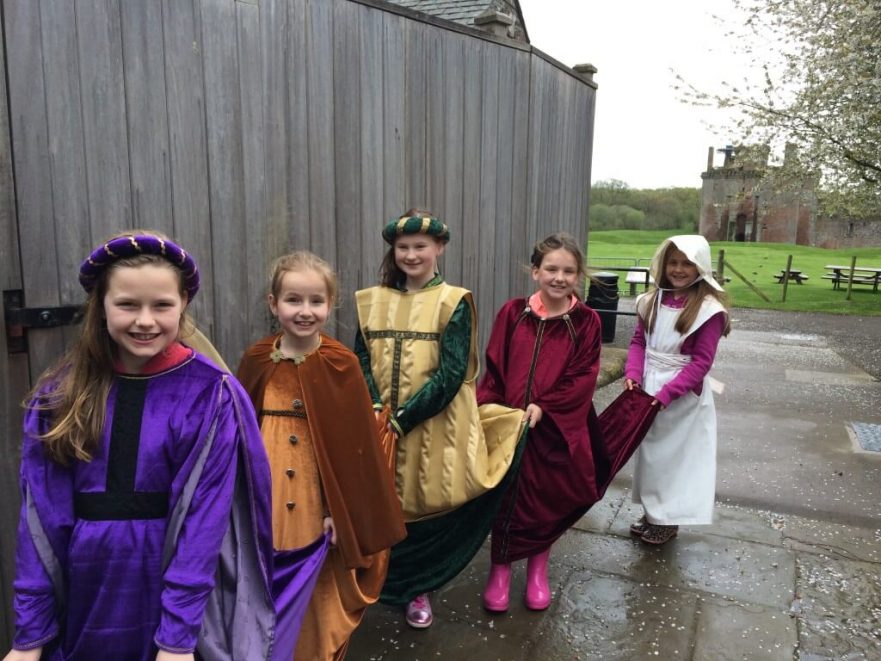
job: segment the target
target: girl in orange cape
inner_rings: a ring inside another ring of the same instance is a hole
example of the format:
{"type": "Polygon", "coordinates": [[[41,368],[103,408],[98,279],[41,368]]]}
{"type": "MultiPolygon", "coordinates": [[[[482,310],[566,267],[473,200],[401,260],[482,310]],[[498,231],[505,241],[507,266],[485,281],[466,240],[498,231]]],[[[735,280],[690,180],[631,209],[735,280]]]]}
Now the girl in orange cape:
{"type": "Polygon", "coordinates": [[[390,547],[406,535],[387,457],[380,444],[372,403],[356,357],[345,346],[321,332],[339,291],[336,277],[327,262],[308,252],[297,252],[278,259],[274,265],[269,300],[270,309],[279,322],[281,332],[258,341],[245,352],[237,374],[255,405],[270,463],[272,479],[273,547],[279,551],[307,546],[323,534],[329,536],[332,547],[321,571],[298,638],[295,659],[343,659],[352,633],[359,624],[366,607],[377,600],[386,575],[390,547]]]}

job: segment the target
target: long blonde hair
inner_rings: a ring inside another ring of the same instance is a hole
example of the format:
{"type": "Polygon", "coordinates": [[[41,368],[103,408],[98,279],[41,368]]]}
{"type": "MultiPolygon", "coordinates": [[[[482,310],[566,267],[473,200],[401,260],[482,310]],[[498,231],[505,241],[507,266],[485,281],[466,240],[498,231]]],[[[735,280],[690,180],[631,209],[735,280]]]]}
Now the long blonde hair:
{"type": "Polygon", "coordinates": [[[338,301],[339,291],[339,282],[336,273],[327,261],[309,251],[296,251],[277,258],[270,267],[270,294],[277,300],[281,292],[281,288],[284,276],[289,272],[302,272],[311,271],[316,273],[325,281],[328,297],[332,306],[338,301]]]}
{"type": "MultiPolygon", "coordinates": [[[[111,264],[98,275],[95,286],[88,296],[80,332],[73,346],[57,363],[40,377],[29,397],[26,407],[49,412],[50,428],[40,436],[50,458],[62,464],[67,464],[70,459],[89,461],[97,448],[104,430],[108,397],[114,375],[115,343],[111,338],[106,327],[103,304],[110,277],[118,268],[142,266],[148,264],[169,267],[178,279],[180,295],[187,300],[181,271],[172,263],[157,255],[139,255],[134,257],[119,259],[111,264]]],[[[179,337],[192,332],[193,325],[185,311],[181,318],[179,337]]],[[[148,232],[159,237],[159,232],[148,232]]],[[[113,238],[130,234],[126,232],[113,238]]]]}

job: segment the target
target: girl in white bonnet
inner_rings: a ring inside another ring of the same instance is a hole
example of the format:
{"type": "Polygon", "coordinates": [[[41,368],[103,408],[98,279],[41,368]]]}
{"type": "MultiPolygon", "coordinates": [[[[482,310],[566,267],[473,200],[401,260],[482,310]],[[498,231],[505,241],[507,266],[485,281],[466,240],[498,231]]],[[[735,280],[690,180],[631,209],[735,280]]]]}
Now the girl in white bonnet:
{"type": "Polygon", "coordinates": [[[647,544],[662,545],[677,535],[679,525],[711,524],[715,493],[716,453],[716,415],[708,374],[713,363],[719,340],[730,332],[727,296],[712,274],[709,244],[701,235],[681,235],[665,239],[658,248],[652,262],[652,274],[658,287],[637,299],[637,327],[630,345],[625,371],[625,389],[643,388],[662,408],[636,454],[632,500],[644,507],[644,515],[630,527],[631,532],[647,544]]]}

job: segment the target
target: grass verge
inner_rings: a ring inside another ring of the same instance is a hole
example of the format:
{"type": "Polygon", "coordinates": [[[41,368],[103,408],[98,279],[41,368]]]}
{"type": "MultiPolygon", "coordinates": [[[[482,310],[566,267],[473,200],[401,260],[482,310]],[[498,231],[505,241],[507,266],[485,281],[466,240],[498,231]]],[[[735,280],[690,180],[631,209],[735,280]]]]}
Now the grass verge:
{"type": "MultiPolygon", "coordinates": [[[[865,248],[824,249],[790,244],[765,243],[715,242],[711,244],[714,268],[721,248],[725,250],[725,260],[770,299],[770,303],[763,300],[730,271],[725,274],[733,279],[725,285],[733,305],[739,307],[841,314],[864,316],[881,316],[881,290],[874,292],[868,285],[854,285],[848,302],[846,289],[834,290],[830,281],[822,279],[827,264],[850,265],[853,256],[857,257],[857,266],[881,268],[881,248],[865,248]],[[791,268],[800,270],[810,278],[802,284],[788,283],[786,302],[782,300],[783,287],[773,276],[785,268],[790,253],[793,257],[791,268]]],[[[647,265],[658,245],[675,231],[598,231],[590,233],[587,247],[588,263],[592,265],[628,265],[628,260],[642,260],[640,264],[647,265]]],[[[628,288],[623,282],[623,273],[618,287],[626,293],[628,288]]]]}

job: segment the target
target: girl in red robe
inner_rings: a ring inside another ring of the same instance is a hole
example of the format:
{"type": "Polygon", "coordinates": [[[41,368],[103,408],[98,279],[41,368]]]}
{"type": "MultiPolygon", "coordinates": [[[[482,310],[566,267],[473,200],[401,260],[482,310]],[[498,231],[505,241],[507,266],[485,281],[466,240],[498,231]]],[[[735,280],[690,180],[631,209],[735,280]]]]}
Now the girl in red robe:
{"type": "Polygon", "coordinates": [[[566,234],[553,234],[536,245],[531,258],[532,277],[539,290],[530,297],[511,299],[501,308],[494,323],[486,354],[486,371],[478,387],[478,403],[497,403],[523,408],[530,429],[519,470],[505,496],[492,528],[491,568],[483,599],[486,610],[501,612],[508,609],[511,562],[527,558],[526,607],[543,611],[550,603],[547,567],[551,545],[601,496],[602,486],[598,486],[588,421],[600,363],[601,329],[598,314],[578,300],[575,289],[585,276],[583,255],[574,239],[566,234]]]}

